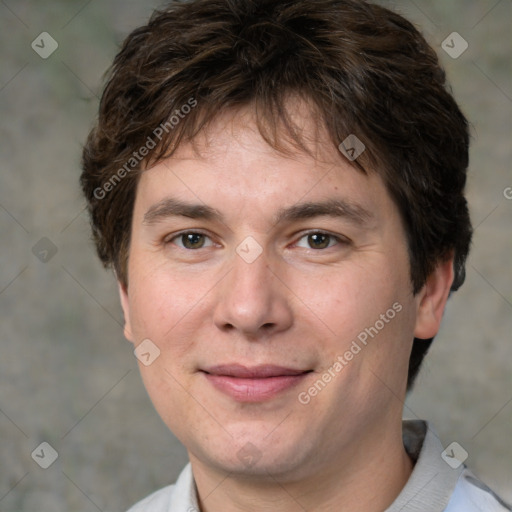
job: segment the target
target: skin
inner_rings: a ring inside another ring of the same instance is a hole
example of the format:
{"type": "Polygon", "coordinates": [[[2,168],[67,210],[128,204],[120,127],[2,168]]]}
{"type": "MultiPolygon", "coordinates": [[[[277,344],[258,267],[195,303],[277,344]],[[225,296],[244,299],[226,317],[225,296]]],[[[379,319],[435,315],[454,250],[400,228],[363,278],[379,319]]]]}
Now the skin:
{"type": "Polygon", "coordinates": [[[148,337],[160,350],[160,356],[149,366],[140,365],[141,377],[158,412],[189,453],[202,511],[382,511],[392,503],[409,478],[413,465],[404,449],[401,436],[401,418],[406,389],[408,359],[414,337],[429,338],[437,333],[453,276],[451,259],[439,265],[417,296],[412,295],[406,237],[399,213],[377,173],[361,174],[320,136],[305,108],[295,110],[295,121],[307,136],[313,156],[297,150],[288,156],[273,150],[258,134],[250,109],[224,114],[195,140],[195,148],[184,143],[173,157],[162,161],[142,174],[136,194],[128,266],[128,287],[118,285],[126,323],[125,336],[136,346],[148,337]],[[212,365],[235,363],[250,366],[272,364],[311,371],[298,384],[268,399],[255,402],[238,401],[216,389],[199,369],[212,365]],[[320,201],[339,198],[365,209],[369,217],[361,224],[348,217],[321,216],[275,224],[273,218],[277,211],[306,201],[320,201]],[[308,390],[350,347],[364,329],[374,325],[397,302],[403,307],[306,405],[298,400],[299,393],[308,390]],[[171,196],[186,202],[211,206],[223,215],[222,221],[170,216],[146,223],[143,218],[151,207],[171,196]],[[256,240],[263,252],[249,264],[235,250],[249,235],[256,240]],[[184,231],[201,232],[192,248],[177,234],[184,231]],[[321,231],[334,236],[311,240],[310,231],[321,231]],[[252,455],[251,463],[240,454],[252,455]]]}

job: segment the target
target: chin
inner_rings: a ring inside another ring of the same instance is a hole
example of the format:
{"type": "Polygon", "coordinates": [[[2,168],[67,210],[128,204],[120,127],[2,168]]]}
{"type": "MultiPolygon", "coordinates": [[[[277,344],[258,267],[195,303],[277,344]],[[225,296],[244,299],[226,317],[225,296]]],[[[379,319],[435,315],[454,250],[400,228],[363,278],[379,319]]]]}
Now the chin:
{"type": "Polygon", "coordinates": [[[250,436],[246,435],[242,441],[225,444],[216,444],[212,446],[202,446],[200,450],[201,454],[200,458],[209,465],[215,467],[221,471],[242,476],[260,477],[264,480],[277,478],[288,479],[298,476],[299,472],[303,471],[307,457],[299,440],[293,442],[289,435],[286,444],[282,439],[278,441],[256,435],[252,441],[250,436]]]}

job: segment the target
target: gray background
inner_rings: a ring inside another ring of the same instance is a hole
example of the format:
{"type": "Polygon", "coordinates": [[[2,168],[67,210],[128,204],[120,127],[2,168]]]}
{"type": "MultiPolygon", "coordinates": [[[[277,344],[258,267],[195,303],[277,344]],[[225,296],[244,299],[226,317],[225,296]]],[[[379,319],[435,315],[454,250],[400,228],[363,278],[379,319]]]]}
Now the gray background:
{"type": "MultiPolygon", "coordinates": [[[[185,452],[154,411],[140,380],[130,344],[122,338],[122,318],[113,276],[101,268],[89,239],[88,222],[78,187],[80,148],[96,114],[102,76],[126,34],[147,19],[156,2],[108,0],[38,2],[6,0],[0,2],[0,36],[2,55],[0,74],[0,145],[1,151],[0,208],[0,511],[120,511],[155,489],[173,481],[187,460],[185,452]],[[44,440],[58,451],[58,459],[49,469],[40,469],[30,454],[44,440]],[[31,42],[45,30],[58,42],[58,49],[45,61],[31,49],[31,42]],[[58,251],[45,263],[31,252],[42,237],[50,239],[58,251]]],[[[446,446],[456,440],[470,454],[467,462],[474,471],[507,499],[512,501],[512,342],[512,202],[503,193],[512,185],[510,163],[512,95],[511,78],[511,0],[419,1],[390,2],[420,27],[441,56],[458,102],[472,122],[473,141],[468,192],[476,232],[464,287],[450,299],[443,326],[404,412],[406,417],[429,418],[446,446]],[[455,60],[441,49],[442,41],[455,30],[469,42],[468,50],[455,60]]]]}

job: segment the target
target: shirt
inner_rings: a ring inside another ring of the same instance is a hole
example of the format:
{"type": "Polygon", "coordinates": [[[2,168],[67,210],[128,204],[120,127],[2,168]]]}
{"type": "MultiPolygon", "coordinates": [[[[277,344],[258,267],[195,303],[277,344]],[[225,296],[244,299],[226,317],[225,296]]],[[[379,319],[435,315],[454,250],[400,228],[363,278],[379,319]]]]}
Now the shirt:
{"type": "MultiPolygon", "coordinates": [[[[459,445],[449,445],[445,451],[439,439],[430,425],[423,420],[403,420],[403,435],[404,447],[411,458],[416,462],[408,481],[393,503],[383,512],[501,512],[512,511],[512,507],[506,503],[476,477],[459,459],[464,458],[459,454],[464,453],[459,445]]],[[[184,467],[175,484],[158,490],[130,508],[128,512],[200,512],[197,497],[197,491],[190,463],[184,467]]]]}

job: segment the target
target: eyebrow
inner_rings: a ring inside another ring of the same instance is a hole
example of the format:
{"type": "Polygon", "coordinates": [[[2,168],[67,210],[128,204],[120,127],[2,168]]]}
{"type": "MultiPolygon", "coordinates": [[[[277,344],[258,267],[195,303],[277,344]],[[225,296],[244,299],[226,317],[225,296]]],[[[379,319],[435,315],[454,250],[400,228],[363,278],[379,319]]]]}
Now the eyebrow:
{"type": "Polygon", "coordinates": [[[144,215],[143,223],[147,225],[155,224],[169,217],[176,216],[181,216],[195,219],[212,220],[222,221],[222,215],[215,209],[206,205],[188,203],[175,198],[167,197],[150,207],[144,215]]]}
{"type": "Polygon", "coordinates": [[[329,199],[324,201],[299,203],[290,207],[279,209],[273,218],[273,224],[278,224],[322,216],[327,216],[337,218],[345,218],[357,225],[366,225],[373,217],[372,213],[361,205],[342,199],[329,199]]]}
{"type": "MultiPolygon", "coordinates": [[[[289,207],[279,209],[272,218],[272,225],[280,224],[322,216],[327,216],[337,218],[344,218],[359,226],[364,226],[375,216],[361,205],[339,198],[322,201],[299,203],[289,207]]],[[[195,219],[224,222],[224,217],[218,210],[206,205],[189,203],[172,197],[167,197],[150,207],[144,215],[143,221],[144,225],[153,225],[170,217],[179,216],[195,219]]]]}

